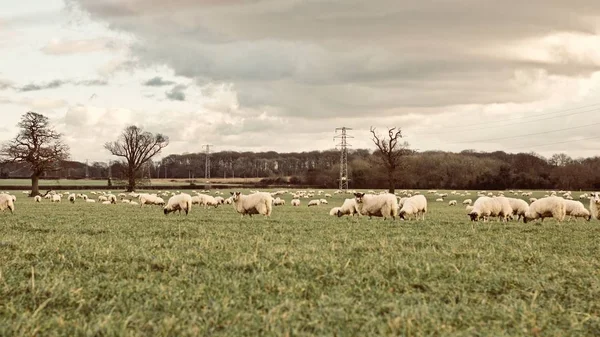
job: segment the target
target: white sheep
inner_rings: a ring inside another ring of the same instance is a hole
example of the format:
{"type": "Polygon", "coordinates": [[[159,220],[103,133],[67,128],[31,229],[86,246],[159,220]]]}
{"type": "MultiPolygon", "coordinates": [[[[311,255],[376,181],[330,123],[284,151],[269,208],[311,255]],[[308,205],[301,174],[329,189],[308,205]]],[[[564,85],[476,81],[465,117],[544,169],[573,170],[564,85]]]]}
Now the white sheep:
{"type": "Polygon", "coordinates": [[[325,199],[320,199],[320,204],[328,204],[328,201],[325,199]]]}
{"type": "Polygon", "coordinates": [[[464,205],[471,205],[473,203],[472,199],[466,199],[461,203],[464,205]]]}
{"type": "Polygon", "coordinates": [[[244,195],[240,192],[230,192],[233,197],[233,207],[242,217],[247,214],[251,217],[254,214],[260,214],[265,216],[270,217],[272,210],[272,196],[269,194],[271,193],[259,192],[248,195],[244,195]]]}
{"type": "Polygon", "coordinates": [[[116,196],[112,194],[108,194],[107,197],[108,201],[109,201],[114,204],[118,203],[117,202],[117,198],[116,196]]]}
{"type": "Polygon", "coordinates": [[[513,211],[512,214],[513,216],[517,215],[517,221],[524,217],[526,213],[529,208],[529,206],[526,201],[523,200],[518,198],[507,198],[511,207],[513,211]]]}
{"type": "Polygon", "coordinates": [[[565,214],[569,216],[569,221],[573,218],[577,218],[579,217],[584,218],[588,221],[592,220],[591,219],[591,215],[590,213],[580,201],[569,200],[565,200],[565,209],[566,213],[565,214]]]}
{"type": "Polygon", "coordinates": [[[13,199],[10,195],[6,194],[0,194],[0,211],[5,211],[3,210],[9,209],[13,214],[15,210],[15,208],[13,199]]]}
{"type": "Polygon", "coordinates": [[[182,193],[169,198],[167,203],[164,207],[164,214],[166,215],[172,212],[179,211],[179,215],[183,209],[186,215],[191,211],[192,203],[192,197],[188,194],[182,193]]]}
{"type": "MultiPolygon", "coordinates": [[[[164,199],[153,194],[140,194],[139,199],[140,207],[143,207],[143,205],[163,205],[165,204],[164,199]]],[[[100,197],[99,200],[100,202],[100,197]]]]}
{"type": "Polygon", "coordinates": [[[532,198],[529,198],[529,203],[532,203],[538,200],[538,199],[534,197],[530,197],[532,198]]]}
{"type": "Polygon", "coordinates": [[[341,207],[339,207],[337,214],[338,218],[344,215],[350,215],[355,216],[353,215],[361,216],[355,198],[348,198],[350,199],[345,199],[345,200],[341,207]]]}
{"type": "Polygon", "coordinates": [[[322,202],[318,199],[312,199],[314,200],[310,200],[308,204],[308,207],[315,206],[319,206],[321,203],[322,202]]]}
{"type": "Polygon", "coordinates": [[[86,199],[85,202],[88,203],[96,203],[96,200],[92,199],[86,199]]]}
{"type": "Polygon", "coordinates": [[[108,198],[105,196],[99,196],[98,199],[99,203],[100,202],[108,201],[108,198]]]}
{"type": "Polygon", "coordinates": [[[418,220],[420,215],[422,215],[422,220],[425,220],[425,215],[427,212],[427,201],[424,195],[416,195],[415,196],[408,198],[404,200],[403,205],[398,214],[401,219],[405,219],[405,216],[410,216],[414,215],[416,220],[418,220]]]}
{"type": "Polygon", "coordinates": [[[480,219],[487,221],[491,215],[491,217],[498,217],[498,221],[505,220],[505,222],[512,213],[512,209],[508,201],[505,197],[489,197],[485,196],[477,199],[473,205],[473,209],[470,211],[469,215],[472,221],[476,221],[480,219]]]}
{"type": "Polygon", "coordinates": [[[138,205],[138,202],[134,201],[130,201],[129,204],[132,205],[138,205]]]}
{"type": "Polygon", "coordinates": [[[301,202],[300,199],[294,198],[296,199],[292,199],[291,201],[291,205],[294,206],[300,206],[301,202]]]}
{"type": "Polygon", "coordinates": [[[356,201],[359,210],[362,215],[368,215],[370,219],[373,216],[382,217],[386,220],[390,216],[393,220],[398,214],[398,201],[395,195],[387,193],[378,195],[359,193],[354,193],[356,201]]]}
{"type": "Polygon", "coordinates": [[[57,202],[55,203],[61,202],[61,200],[62,198],[60,194],[54,194],[53,196],[52,194],[51,201],[53,202],[57,202]]]}
{"type": "Polygon", "coordinates": [[[452,200],[450,201],[449,201],[448,205],[451,206],[456,206],[457,204],[457,200],[452,200]]]}
{"type": "Polygon", "coordinates": [[[285,200],[278,197],[273,200],[273,204],[274,206],[278,206],[285,205],[285,200]]]}
{"type": "Polygon", "coordinates": [[[592,218],[599,220],[600,220],[600,210],[599,212],[600,204],[600,192],[594,192],[589,195],[590,202],[589,207],[592,218]]]}
{"type": "Polygon", "coordinates": [[[39,203],[40,202],[42,201],[42,197],[40,195],[36,195],[34,198],[34,201],[39,203]]]}
{"type": "Polygon", "coordinates": [[[526,213],[524,219],[524,223],[526,223],[533,220],[540,219],[543,221],[545,217],[553,217],[559,222],[563,221],[566,215],[566,206],[565,199],[560,197],[554,196],[549,197],[540,199],[534,202],[529,206],[529,209],[526,213]]]}
{"type": "Polygon", "coordinates": [[[340,211],[341,207],[334,207],[330,210],[329,215],[332,216],[337,216],[339,211],[340,211]]]}
{"type": "Polygon", "coordinates": [[[442,198],[438,198],[434,201],[438,202],[442,202],[445,200],[442,198]]]}
{"type": "Polygon", "coordinates": [[[217,203],[222,205],[223,204],[224,204],[225,199],[223,197],[219,196],[214,198],[217,203]]]}
{"type": "Polygon", "coordinates": [[[70,194],[68,195],[68,199],[71,203],[75,203],[76,197],[76,195],[74,194],[70,194]]]}

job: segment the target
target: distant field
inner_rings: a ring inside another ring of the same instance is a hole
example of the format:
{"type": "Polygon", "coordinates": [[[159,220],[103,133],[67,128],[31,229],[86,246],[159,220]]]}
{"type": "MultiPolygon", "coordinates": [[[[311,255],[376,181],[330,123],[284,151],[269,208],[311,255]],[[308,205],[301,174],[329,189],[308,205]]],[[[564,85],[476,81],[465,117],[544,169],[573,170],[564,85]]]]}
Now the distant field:
{"type": "Polygon", "coordinates": [[[288,205],[275,208],[271,218],[256,217],[240,219],[231,205],[206,209],[195,206],[189,216],[163,215],[160,207],[138,207],[125,204],[109,205],[63,202],[34,204],[33,200],[17,194],[16,214],[0,213],[0,336],[34,335],[229,336],[332,336],[408,335],[412,336],[600,336],[600,274],[600,221],[526,223],[469,223],[463,206],[451,207],[428,196],[430,209],[425,222],[329,217],[329,208],[340,205],[346,196],[334,196],[329,205],[308,208],[305,198],[301,207],[289,207],[291,197],[284,197],[288,205]]]}
{"type": "MultiPolygon", "coordinates": [[[[58,180],[40,180],[40,186],[50,185],[73,186],[107,186],[107,180],[99,180],[83,179],[79,180],[69,179],[62,179],[58,180]]],[[[208,183],[217,184],[234,184],[253,183],[260,182],[261,178],[210,178],[208,183]]],[[[154,185],[185,185],[189,184],[189,179],[152,179],[151,182],[154,185]]],[[[32,184],[30,179],[0,179],[0,185],[7,186],[23,186],[32,184]]],[[[206,179],[194,179],[195,184],[208,184],[206,179]]]]}

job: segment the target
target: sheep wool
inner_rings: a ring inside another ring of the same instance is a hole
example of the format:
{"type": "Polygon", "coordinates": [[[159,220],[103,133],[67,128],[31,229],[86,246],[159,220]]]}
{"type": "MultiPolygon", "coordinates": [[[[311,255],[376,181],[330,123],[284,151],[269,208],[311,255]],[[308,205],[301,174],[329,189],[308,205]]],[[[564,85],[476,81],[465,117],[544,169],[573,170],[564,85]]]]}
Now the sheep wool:
{"type": "Polygon", "coordinates": [[[192,198],[189,194],[183,193],[171,197],[168,201],[163,210],[165,215],[166,215],[172,212],[179,211],[180,215],[183,210],[187,216],[191,210],[192,204],[192,198]]]}
{"type": "Polygon", "coordinates": [[[422,216],[422,220],[425,220],[425,214],[427,211],[427,201],[424,195],[416,195],[415,196],[408,198],[404,201],[403,205],[398,214],[401,219],[405,219],[406,216],[410,216],[414,215],[416,220],[418,220],[420,215],[422,216]]]}
{"type": "Polygon", "coordinates": [[[348,198],[350,199],[345,199],[345,200],[341,207],[339,207],[337,214],[338,218],[344,215],[348,215],[355,216],[353,215],[361,216],[360,212],[359,212],[357,204],[355,198],[348,198]]]}
{"type": "Polygon", "coordinates": [[[540,199],[534,202],[529,206],[529,209],[526,213],[524,218],[524,223],[534,220],[539,219],[542,221],[547,217],[553,217],[559,222],[563,221],[566,215],[566,206],[565,199],[561,197],[553,196],[540,199]]]}
{"type": "Polygon", "coordinates": [[[578,218],[580,217],[585,219],[588,221],[592,220],[591,219],[591,215],[590,213],[580,201],[569,200],[565,200],[565,209],[566,213],[565,214],[569,216],[569,221],[573,218],[578,218]]]}
{"type": "Polygon", "coordinates": [[[593,192],[595,193],[591,193],[589,197],[590,201],[589,207],[590,209],[591,217],[595,219],[600,220],[600,210],[599,212],[600,204],[600,192],[593,192]]]}
{"type": "Polygon", "coordinates": [[[300,199],[296,198],[294,199],[292,199],[291,204],[293,206],[300,206],[301,202],[300,199]]]}
{"type": "Polygon", "coordinates": [[[14,213],[15,209],[13,198],[10,195],[6,194],[0,194],[0,211],[2,211],[2,212],[7,209],[12,213],[14,213]]]}
{"type": "Polygon", "coordinates": [[[250,217],[254,214],[260,214],[270,218],[272,211],[272,196],[269,194],[271,193],[259,192],[248,195],[244,195],[240,192],[230,192],[233,198],[233,207],[243,218],[247,213],[250,217]]]}
{"type": "Polygon", "coordinates": [[[398,214],[398,201],[395,195],[389,193],[376,195],[360,193],[355,193],[355,199],[358,206],[359,210],[362,215],[368,215],[370,219],[373,216],[382,217],[386,220],[390,216],[393,220],[398,214]]]}

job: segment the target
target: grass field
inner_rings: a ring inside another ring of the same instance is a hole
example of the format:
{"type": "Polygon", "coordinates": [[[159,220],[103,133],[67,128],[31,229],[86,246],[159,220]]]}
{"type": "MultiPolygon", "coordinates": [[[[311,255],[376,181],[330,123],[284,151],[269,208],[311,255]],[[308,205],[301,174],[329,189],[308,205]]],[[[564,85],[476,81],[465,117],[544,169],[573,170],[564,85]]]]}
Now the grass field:
{"type": "Polygon", "coordinates": [[[580,221],[558,224],[552,220],[541,223],[469,223],[464,208],[430,201],[426,222],[336,218],[328,216],[329,208],[343,203],[340,195],[318,208],[282,206],[275,208],[271,218],[256,217],[241,219],[229,204],[215,209],[194,208],[189,216],[163,215],[160,207],[141,208],[125,204],[109,205],[78,203],[52,204],[45,200],[41,205],[17,194],[16,214],[0,213],[0,336],[79,336],[189,336],[206,335],[247,336],[318,335],[355,336],[389,335],[432,336],[600,336],[600,223],[580,221]]]}

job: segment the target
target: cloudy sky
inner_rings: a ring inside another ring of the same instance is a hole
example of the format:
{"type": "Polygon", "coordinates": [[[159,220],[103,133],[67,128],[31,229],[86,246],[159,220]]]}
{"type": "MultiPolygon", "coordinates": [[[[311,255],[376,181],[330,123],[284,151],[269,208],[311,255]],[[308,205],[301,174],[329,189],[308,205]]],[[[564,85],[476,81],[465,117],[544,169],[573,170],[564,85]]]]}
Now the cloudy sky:
{"type": "Polygon", "coordinates": [[[296,151],[332,149],[335,127],[352,127],[353,147],[369,147],[369,125],[382,130],[389,126],[400,126],[412,148],[420,150],[504,150],[510,152],[537,152],[546,156],[563,151],[574,157],[600,155],[600,55],[600,2],[596,0],[505,0],[438,0],[434,1],[360,0],[180,0],[162,1],[140,0],[0,0],[0,106],[1,112],[0,141],[13,137],[21,114],[31,110],[48,115],[65,136],[75,160],[105,161],[111,158],[101,145],[116,138],[125,125],[133,124],[170,136],[171,144],[163,154],[201,151],[203,144],[214,144],[215,150],[296,151]]]}

